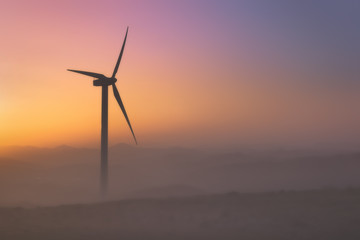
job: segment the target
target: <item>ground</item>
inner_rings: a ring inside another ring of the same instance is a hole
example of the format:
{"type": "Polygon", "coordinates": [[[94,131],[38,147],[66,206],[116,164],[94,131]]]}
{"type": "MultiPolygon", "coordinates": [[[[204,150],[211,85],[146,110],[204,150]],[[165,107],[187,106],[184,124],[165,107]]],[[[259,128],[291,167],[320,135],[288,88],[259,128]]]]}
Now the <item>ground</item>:
{"type": "Polygon", "coordinates": [[[159,199],[141,199],[125,200],[91,204],[66,205],[51,207],[23,208],[0,208],[0,239],[4,240],[31,239],[85,239],[104,239],[232,239],[318,239],[360,239],[360,189],[323,189],[321,190],[295,191],[260,193],[232,193],[186,197],[182,197],[159,199]]]}

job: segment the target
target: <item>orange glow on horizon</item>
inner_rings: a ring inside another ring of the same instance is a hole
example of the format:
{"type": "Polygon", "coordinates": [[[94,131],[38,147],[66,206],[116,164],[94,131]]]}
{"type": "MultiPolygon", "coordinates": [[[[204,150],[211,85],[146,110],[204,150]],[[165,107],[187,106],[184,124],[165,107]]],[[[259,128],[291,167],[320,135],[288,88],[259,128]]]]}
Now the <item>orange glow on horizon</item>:
{"type": "MultiPolygon", "coordinates": [[[[357,89],[341,91],[329,85],[307,83],[308,78],[314,82],[329,79],[347,77],[344,72],[323,71],[298,62],[297,51],[291,54],[297,57],[289,60],[286,51],[294,49],[293,38],[287,46],[277,46],[278,32],[270,33],[264,20],[243,15],[237,22],[233,19],[240,14],[234,13],[223,14],[194,4],[191,8],[181,1],[175,4],[160,2],[135,4],[129,1],[98,3],[90,1],[85,7],[81,2],[64,1],[53,3],[39,0],[34,2],[8,3],[1,11],[3,19],[0,25],[3,30],[0,66],[0,145],[21,145],[54,146],[64,144],[79,146],[97,146],[100,140],[101,89],[92,86],[92,78],[68,72],[69,68],[102,73],[109,76],[115,64],[127,26],[130,26],[127,44],[117,77],[117,85],[140,145],[176,145],[195,146],[199,145],[220,146],[254,143],[322,142],[335,141],[358,144],[360,134],[358,126],[360,112],[356,106],[360,99],[357,89]]],[[[110,89],[109,94],[109,131],[110,145],[120,142],[133,143],[130,132],[110,89]]]]}

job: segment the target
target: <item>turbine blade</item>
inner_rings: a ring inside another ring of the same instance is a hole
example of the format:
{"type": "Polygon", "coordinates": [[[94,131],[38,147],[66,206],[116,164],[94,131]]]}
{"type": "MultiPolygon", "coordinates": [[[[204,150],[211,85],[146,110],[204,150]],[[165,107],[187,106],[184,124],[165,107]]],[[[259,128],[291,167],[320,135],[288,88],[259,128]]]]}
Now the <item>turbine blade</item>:
{"type": "Polygon", "coordinates": [[[128,32],[128,28],[127,26],[126,34],[124,40],[119,56],[115,67],[114,70],[112,77],[113,78],[114,78],[118,70],[119,66],[123,53],[127,37],[128,32]]]}
{"type": "Polygon", "coordinates": [[[114,95],[120,107],[127,122],[133,136],[136,144],[137,144],[137,141],[131,125],[128,117],[124,106],[119,93],[117,88],[115,84],[114,83],[112,84],[114,95]]]}
{"type": "Polygon", "coordinates": [[[66,70],[81,74],[97,78],[103,78],[106,77],[102,74],[90,72],[76,70],[68,69],[66,70]]]}

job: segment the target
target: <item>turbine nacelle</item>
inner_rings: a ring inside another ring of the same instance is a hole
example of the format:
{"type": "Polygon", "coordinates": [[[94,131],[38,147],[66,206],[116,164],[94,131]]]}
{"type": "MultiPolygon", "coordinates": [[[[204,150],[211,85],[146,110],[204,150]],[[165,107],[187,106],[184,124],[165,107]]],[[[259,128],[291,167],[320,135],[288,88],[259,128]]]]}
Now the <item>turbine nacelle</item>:
{"type": "Polygon", "coordinates": [[[100,78],[102,79],[97,79],[93,81],[93,86],[108,86],[113,84],[118,80],[115,78],[100,78]]]}

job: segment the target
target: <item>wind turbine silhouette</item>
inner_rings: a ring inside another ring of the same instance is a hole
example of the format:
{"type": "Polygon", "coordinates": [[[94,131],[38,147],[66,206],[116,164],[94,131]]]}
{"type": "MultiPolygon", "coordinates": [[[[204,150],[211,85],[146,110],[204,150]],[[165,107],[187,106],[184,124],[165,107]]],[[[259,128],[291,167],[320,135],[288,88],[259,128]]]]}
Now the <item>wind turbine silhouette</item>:
{"type": "Polygon", "coordinates": [[[92,77],[97,78],[93,82],[94,86],[102,86],[102,99],[101,132],[101,159],[100,182],[100,192],[103,197],[107,194],[108,176],[108,86],[112,85],[113,92],[116,99],[120,107],[129,127],[134,138],[136,145],[137,141],[128,117],[123,103],[115,83],[117,80],[115,77],[119,67],[121,59],[123,54],[128,32],[128,26],[122,47],[116,64],[112,76],[109,78],[102,74],[90,72],[75,70],[67,69],[70,71],[92,77]]]}

